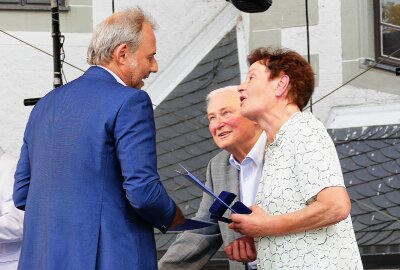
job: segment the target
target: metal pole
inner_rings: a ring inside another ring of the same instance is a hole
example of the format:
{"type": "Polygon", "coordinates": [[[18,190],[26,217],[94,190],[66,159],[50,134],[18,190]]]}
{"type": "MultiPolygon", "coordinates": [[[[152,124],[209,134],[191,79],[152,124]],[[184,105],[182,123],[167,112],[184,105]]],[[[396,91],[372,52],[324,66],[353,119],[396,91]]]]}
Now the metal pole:
{"type": "Polygon", "coordinates": [[[61,50],[60,37],[61,37],[59,19],[59,11],[58,0],[51,0],[52,25],[53,50],[53,63],[54,77],[53,84],[55,88],[62,85],[61,65],[60,54],[61,50]]]}
{"type": "MultiPolygon", "coordinates": [[[[306,24],[307,42],[307,58],[309,65],[310,63],[310,46],[309,29],[309,22],[308,5],[308,0],[305,0],[305,4],[306,18],[306,24]]],[[[310,98],[310,108],[311,114],[313,111],[313,104],[312,95],[310,98]]]]}
{"type": "MultiPolygon", "coordinates": [[[[61,36],[59,24],[59,11],[58,0],[51,0],[52,29],[53,49],[53,75],[54,73],[53,85],[55,88],[60,86],[64,83],[62,81],[61,66],[61,56],[60,58],[61,50],[61,39],[60,41],[61,36]]],[[[24,106],[34,106],[41,98],[29,98],[24,100],[24,106]]]]}

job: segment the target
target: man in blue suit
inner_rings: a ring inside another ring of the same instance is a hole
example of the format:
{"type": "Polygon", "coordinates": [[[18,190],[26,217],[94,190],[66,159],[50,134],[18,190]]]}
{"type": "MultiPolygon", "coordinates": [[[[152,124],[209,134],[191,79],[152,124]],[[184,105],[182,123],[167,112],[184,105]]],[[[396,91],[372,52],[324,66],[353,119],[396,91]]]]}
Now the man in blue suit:
{"type": "Polygon", "coordinates": [[[87,270],[94,269],[157,269],[156,251],[153,228],[157,228],[164,232],[171,226],[182,223],[184,219],[181,211],[170,198],[160,182],[156,167],[155,127],[151,100],[145,91],[139,90],[143,85],[143,80],[159,69],[155,60],[156,46],[153,22],[139,7],[113,14],[96,28],[88,50],[88,61],[92,66],[79,78],[52,91],[42,98],[32,110],[26,129],[15,176],[14,201],[17,208],[25,210],[24,236],[19,267],[20,270],[55,269],[87,270]]]}

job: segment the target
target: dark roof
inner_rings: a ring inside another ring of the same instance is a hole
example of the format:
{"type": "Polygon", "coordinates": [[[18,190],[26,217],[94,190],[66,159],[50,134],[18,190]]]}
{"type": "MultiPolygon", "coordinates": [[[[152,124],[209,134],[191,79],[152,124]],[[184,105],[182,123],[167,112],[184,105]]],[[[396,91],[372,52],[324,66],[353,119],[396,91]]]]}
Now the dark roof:
{"type": "Polygon", "coordinates": [[[340,160],[346,186],[352,201],[352,219],[358,245],[362,256],[400,254],[400,125],[388,125],[382,126],[358,127],[328,130],[334,141],[340,160]]]}
{"type": "MultiPolygon", "coordinates": [[[[202,195],[201,191],[175,172],[179,167],[178,162],[182,164],[201,180],[205,181],[206,168],[209,160],[220,151],[214,143],[209,132],[205,106],[205,97],[212,90],[226,86],[240,84],[240,74],[235,30],[234,29],[222,39],[194,69],[174,90],[155,110],[155,116],[157,135],[158,170],[163,184],[171,196],[184,212],[185,216],[193,216],[197,211],[202,195]]],[[[166,250],[175,238],[176,233],[168,233],[163,235],[156,231],[157,250],[161,253],[166,250]]]]}

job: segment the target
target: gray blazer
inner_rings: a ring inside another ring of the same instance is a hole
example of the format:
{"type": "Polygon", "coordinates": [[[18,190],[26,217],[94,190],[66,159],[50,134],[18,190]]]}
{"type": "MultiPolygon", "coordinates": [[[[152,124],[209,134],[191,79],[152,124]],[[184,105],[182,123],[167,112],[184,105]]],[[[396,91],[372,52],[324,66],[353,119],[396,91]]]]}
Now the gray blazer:
{"type": "MultiPolygon", "coordinates": [[[[179,234],[174,242],[169,248],[166,253],[161,259],[158,264],[160,270],[178,269],[191,270],[197,270],[202,268],[212,257],[223,244],[224,247],[241,236],[241,235],[229,229],[226,223],[219,222],[214,225],[206,228],[184,232],[179,234]]],[[[224,190],[238,195],[236,201],[239,197],[239,187],[238,172],[229,162],[229,153],[223,150],[213,158],[210,161],[207,168],[206,181],[206,185],[209,187],[218,195],[224,190]]],[[[203,194],[199,209],[195,216],[195,219],[210,221],[210,216],[209,209],[214,200],[209,194],[203,194]]],[[[241,263],[229,261],[230,266],[230,270],[244,270],[245,266],[241,263]]],[[[225,217],[230,217],[230,211],[226,211],[225,217]]]]}

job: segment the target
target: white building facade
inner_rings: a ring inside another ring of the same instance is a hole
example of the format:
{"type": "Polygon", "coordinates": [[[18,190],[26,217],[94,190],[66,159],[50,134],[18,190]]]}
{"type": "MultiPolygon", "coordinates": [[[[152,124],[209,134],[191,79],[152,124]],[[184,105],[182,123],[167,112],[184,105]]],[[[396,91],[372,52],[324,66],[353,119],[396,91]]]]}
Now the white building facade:
{"type": "MultiPolygon", "coordinates": [[[[219,41],[227,33],[235,27],[237,32],[238,54],[243,79],[247,71],[246,56],[251,49],[261,46],[283,46],[297,51],[307,58],[307,37],[305,1],[299,0],[286,0],[274,1],[270,9],[265,12],[256,14],[248,14],[240,12],[229,3],[222,0],[169,0],[165,1],[147,0],[133,1],[153,16],[160,26],[157,30],[159,73],[152,75],[145,86],[156,107],[165,98],[219,41]]],[[[400,90],[399,77],[394,72],[375,68],[366,71],[362,66],[366,59],[376,60],[374,26],[374,1],[384,7],[388,1],[378,0],[371,1],[357,0],[346,1],[310,0],[308,6],[310,59],[316,74],[317,82],[312,107],[314,114],[328,126],[341,120],[337,118],[342,107],[354,114],[354,126],[369,125],[367,114],[361,113],[358,107],[373,106],[377,114],[386,110],[384,105],[389,105],[394,115],[400,115],[396,105],[400,100],[400,90]],[[366,73],[346,84],[350,80],[362,72],[366,73]],[[335,92],[321,100],[318,100],[338,88],[335,92]]],[[[21,6],[8,4],[11,1],[0,1],[0,56],[2,60],[0,67],[0,145],[8,152],[18,155],[26,122],[32,107],[23,106],[23,99],[41,97],[53,88],[53,64],[52,57],[20,41],[22,40],[52,55],[51,20],[51,12],[45,6],[31,3],[50,1],[35,1],[23,0],[21,6]]],[[[65,39],[64,45],[65,61],[79,68],[75,68],[64,62],[64,83],[81,75],[88,66],[86,62],[86,49],[90,39],[92,30],[99,22],[112,13],[113,2],[115,11],[131,6],[133,2],[125,0],[103,0],[99,1],[83,0],[71,0],[66,2],[60,13],[60,27],[65,39]]],[[[393,121],[398,123],[400,119],[394,117],[393,121]]],[[[398,0],[394,4],[400,4],[398,0]]]]}

